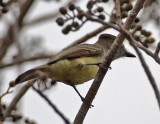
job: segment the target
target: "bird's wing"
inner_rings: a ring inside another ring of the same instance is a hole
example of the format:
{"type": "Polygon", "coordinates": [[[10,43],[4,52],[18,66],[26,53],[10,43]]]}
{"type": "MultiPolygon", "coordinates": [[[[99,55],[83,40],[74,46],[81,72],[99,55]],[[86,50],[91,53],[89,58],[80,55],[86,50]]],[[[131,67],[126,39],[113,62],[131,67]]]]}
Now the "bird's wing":
{"type": "Polygon", "coordinates": [[[68,59],[72,59],[82,57],[97,56],[103,54],[103,49],[100,47],[94,44],[80,44],[75,46],[74,46],[70,48],[65,49],[59,53],[52,59],[48,62],[48,64],[52,64],[55,63],[60,60],[68,59]]]}

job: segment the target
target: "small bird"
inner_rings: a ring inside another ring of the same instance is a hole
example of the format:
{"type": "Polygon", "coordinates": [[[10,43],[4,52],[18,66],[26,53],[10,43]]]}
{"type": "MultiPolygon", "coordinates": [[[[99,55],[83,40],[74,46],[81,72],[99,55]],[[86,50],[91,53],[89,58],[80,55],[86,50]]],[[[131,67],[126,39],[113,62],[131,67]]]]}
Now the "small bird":
{"type": "MultiPolygon", "coordinates": [[[[73,87],[79,95],[80,95],[75,86],[76,85],[81,84],[90,80],[94,78],[99,68],[97,65],[103,61],[105,55],[116,38],[114,35],[108,34],[101,34],[98,40],[95,44],[79,44],[65,49],[60,52],[46,64],[33,68],[25,72],[17,77],[14,84],[18,84],[32,79],[38,79],[49,78],[57,81],[62,82],[73,87]]],[[[124,45],[122,45],[118,51],[113,59],[113,60],[117,59],[121,57],[135,57],[135,55],[129,52],[125,49],[124,45]]]]}

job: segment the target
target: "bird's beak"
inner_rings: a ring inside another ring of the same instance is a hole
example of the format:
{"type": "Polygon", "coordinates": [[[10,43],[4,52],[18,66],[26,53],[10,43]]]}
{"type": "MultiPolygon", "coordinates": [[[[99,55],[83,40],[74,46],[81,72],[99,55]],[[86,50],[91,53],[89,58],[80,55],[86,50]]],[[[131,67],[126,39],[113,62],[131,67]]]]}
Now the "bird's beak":
{"type": "Polygon", "coordinates": [[[134,54],[128,51],[126,51],[125,55],[126,53],[126,57],[136,57],[134,54]]]}

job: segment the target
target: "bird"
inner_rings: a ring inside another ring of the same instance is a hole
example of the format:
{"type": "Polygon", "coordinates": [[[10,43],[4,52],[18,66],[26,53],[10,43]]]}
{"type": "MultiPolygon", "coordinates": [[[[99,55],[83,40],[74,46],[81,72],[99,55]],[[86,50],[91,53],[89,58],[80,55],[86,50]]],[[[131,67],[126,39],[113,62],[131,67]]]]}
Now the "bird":
{"type": "MultiPolygon", "coordinates": [[[[116,38],[117,37],[111,34],[101,34],[97,42],[93,44],[79,44],[65,49],[60,52],[52,58],[47,63],[31,69],[21,74],[17,77],[15,81],[15,85],[26,81],[34,79],[38,79],[41,80],[45,78],[49,78],[52,80],[62,82],[73,87],[81,98],[82,100],[83,98],[82,97],[76,88],[75,85],[82,84],[94,78],[95,77],[97,72],[98,72],[99,66],[96,66],[103,62],[104,57],[109,49],[116,38]]],[[[122,44],[118,51],[115,55],[113,59],[113,61],[116,59],[123,57],[135,57],[135,55],[130,52],[126,50],[125,46],[122,44]]]]}

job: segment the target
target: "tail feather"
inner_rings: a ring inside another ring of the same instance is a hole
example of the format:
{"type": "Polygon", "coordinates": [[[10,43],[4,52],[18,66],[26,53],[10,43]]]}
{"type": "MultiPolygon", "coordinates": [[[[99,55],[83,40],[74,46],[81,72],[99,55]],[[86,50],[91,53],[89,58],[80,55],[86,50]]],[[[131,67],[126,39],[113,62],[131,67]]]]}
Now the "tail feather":
{"type": "Polygon", "coordinates": [[[35,72],[39,70],[40,69],[32,69],[30,70],[29,70],[18,76],[15,81],[15,84],[18,84],[32,79],[38,78],[38,73],[35,72]]]}

